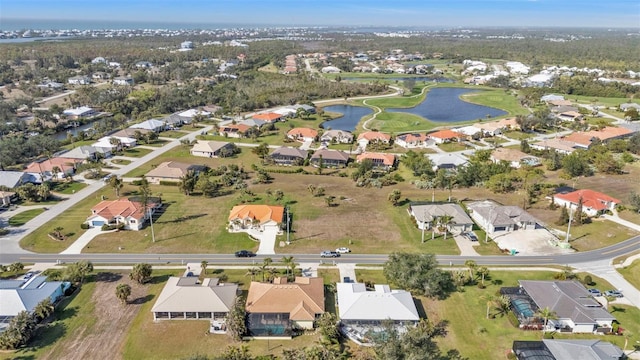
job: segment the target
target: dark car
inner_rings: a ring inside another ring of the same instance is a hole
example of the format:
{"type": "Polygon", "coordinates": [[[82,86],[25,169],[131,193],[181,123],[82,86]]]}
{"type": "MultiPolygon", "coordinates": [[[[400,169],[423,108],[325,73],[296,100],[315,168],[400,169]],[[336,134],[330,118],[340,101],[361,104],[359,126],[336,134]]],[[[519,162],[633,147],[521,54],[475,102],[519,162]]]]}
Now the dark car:
{"type": "Polygon", "coordinates": [[[340,255],[340,254],[334,251],[322,251],[320,255],[322,257],[339,257],[340,255]]]}
{"type": "Polygon", "coordinates": [[[256,255],[250,251],[246,250],[240,250],[235,253],[235,257],[252,257],[256,255]]]}
{"type": "Polygon", "coordinates": [[[467,232],[463,234],[464,237],[471,241],[478,241],[478,237],[472,232],[467,232]]]}

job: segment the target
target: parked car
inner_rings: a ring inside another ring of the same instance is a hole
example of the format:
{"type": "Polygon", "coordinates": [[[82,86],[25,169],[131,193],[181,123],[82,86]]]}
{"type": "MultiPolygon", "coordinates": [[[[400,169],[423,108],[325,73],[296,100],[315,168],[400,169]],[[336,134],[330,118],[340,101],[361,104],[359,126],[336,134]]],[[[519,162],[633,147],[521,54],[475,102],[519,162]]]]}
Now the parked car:
{"type": "Polygon", "coordinates": [[[588,292],[593,296],[602,296],[602,294],[600,290],[596,289],[588,289],[588,292]]]}
{"type": "Polygon", "coordinates": [[[339,257],[340,255],[339,253],[332,251],[322,251],[320,255],[320,256],[324,258],[327,257],[339,257]]]}
{"type": "Polygon", "coordinates": [[[32,271],[30,271],[26,273],[25,274],[23,278],[25,280],[27,280],[34,276],[36,273],[32,271]]]}
{"type": "Polygon", "coordinates": [[[465,232],[462,236],[471,241],[478,241],[478,237],[472,232],[465,232]]]}
{"type": "Polygon", "coordinates": [[[246,250],[242,250],[235,252],[235,257],[252,257],[256,255],[250,251],[246,250]]]}
{"type": "Polygon", "coordinates": [[[338,248],[334,251],[340,254],[346,253],[350,253],[352,251],[347,247],[342,247],[338,248]]]}
{"type": "Polygon", "coordinates": [[[108,183],[110,180],[112,178],[116,176],[115,174],[109,174],[107,175],[102,179],[104,183],[108,183]]]}
{"type": "Polygon", "coordinates": [[[604,295],[609,297],[622,298],[623,296],[622,292],[618,290],[607,290],[609,291],[605,291],[604,295]]]}

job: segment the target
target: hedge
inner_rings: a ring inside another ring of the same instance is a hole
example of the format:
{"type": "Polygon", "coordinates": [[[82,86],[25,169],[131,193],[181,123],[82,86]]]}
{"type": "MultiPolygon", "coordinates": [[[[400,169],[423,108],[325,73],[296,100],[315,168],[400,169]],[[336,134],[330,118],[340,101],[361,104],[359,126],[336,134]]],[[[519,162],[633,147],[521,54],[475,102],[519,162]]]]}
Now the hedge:
{"type": "Polygon", "coordinates": [[[179,182],[169,181],[160,180],[159,183],[159,185],[168,186],[179,186],[179,182]]]}

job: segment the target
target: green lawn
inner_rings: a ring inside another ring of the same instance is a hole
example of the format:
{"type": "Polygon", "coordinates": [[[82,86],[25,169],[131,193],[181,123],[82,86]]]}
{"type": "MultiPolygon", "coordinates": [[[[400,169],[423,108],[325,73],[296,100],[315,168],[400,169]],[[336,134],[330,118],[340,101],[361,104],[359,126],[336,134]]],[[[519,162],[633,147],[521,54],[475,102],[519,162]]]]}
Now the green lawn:
{"type": "MultiPolygon", "coordinates": [[[[170,142],[167,140],[161,139],[157,139],[150,143],[144,144],[140,144],[143,145],[153,147],[161,147],[165,145],[170,142]]],[[[183,133],[182,136],[187,135],[187,133],[183,133]]]]}
{"type": "Polygon", "coordinates": [[[384,112],[377,115],[375,120],[370,121],[367,126],[371,129],[376,129],[382,132],[393,133],[399,133],[415,131],[427,131],[441,125],[436,123],[426,120],[420,116],[408,113],[384,112]]]}
{"type": "MultiPolygon", "coordinates": [[[[639,234],[637,232],[621,225],[606,220],[596,219],[590,224],[586,224],[579,226],[572,226],[570,243],[573,248],[579,251],[587,251],[597,249],[615,244],[628,239],[639,234]]],[[[562,230],[566,231],[566,227],[562,230]]]]}
{"type": "Polygon", "coordinates": [[[10,226],[15,226],[15,227],[24,225],[25,223],[34,218],[46,210],[40,208],[36,208],[38,209],[33,209],[27,210],[16,215],[10,218],[9,218],[8,222],[10,226]]]}
{"type": "Polygon", "coordinates": [[[640,104],[640,102],[638,99],[620,98],[611,98],[601,97],[587,96],[569,95],[565,95],[565,99],[572,101],[585,104],[601,106],[612,107],[617,107],[623,103],[635,103],[640,104]]]}
{"type": "Polygon", "coordinates": [[[158,134],[159,136],[160,137],[173,138],[177,139],[185,136],[188,135],[188,132],[179,131],[173,130],[169,130],[171,131],[165,131],[158,134]]]}
{"type": "Polygon", "coordinates": [[[153,150],[137,147],[133,148],[131,148],[125,149],[121,155],[123,156],[139,158],[144,156],[150,153],[153,150]]]}
{"type": "Polygon", "coordinates": [[[624,268],[618,269],[618,270],[625,278],[628,282],[630,282],[636,289],[640,289],[640,260],[635,260],[631,265],[624,268]]]}
{"type": "Polygon", "coordinates": [[[503,135],[509,138],[516,140],[524,140],[529,139],[535,137],[535,134],[522,132],[523,131],[511,130],[503,133],[503,135]]]}
{"type": "Polygon", "coordinates": [[[498,90],[489,88],[482,88],[483,91],[480,91],[468,94],[464,94],[461,98],[466,101],[507,111],[509,116],[522,115],[528,114],[528,110],[520,105],[517,96],[514,96],[502,90],[498,90]]]}
{"type": "Polygon", "coordinates": [[[51,187],[51,191],[53,192],[70,195],[86,187],[87,185],[86,183],[73,181],[74,182],[69,182],[66,181],[62,182],[50,182],[51,187]]]}
{"type": "Polygon", "coordinates": [[[442,150],[448,152],[453,152],[465,150],[467,149],[467,145],[461,142],[449,142],[445,143],[436,145],[442,150]]]}
{"type": "Polygon", "coordinates": [[[114,164],[121,165],[127,165],[131,163],[131,161],[126,159],[113,159],[110,161],[114,164]]]}

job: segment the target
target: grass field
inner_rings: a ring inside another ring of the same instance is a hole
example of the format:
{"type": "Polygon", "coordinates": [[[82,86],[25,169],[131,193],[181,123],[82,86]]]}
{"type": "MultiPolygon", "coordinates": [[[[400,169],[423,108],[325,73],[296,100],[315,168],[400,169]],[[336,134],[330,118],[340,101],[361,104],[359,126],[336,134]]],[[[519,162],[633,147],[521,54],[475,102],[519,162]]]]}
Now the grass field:
{"type": "Polygon", "coordinates": [[[70,182],[65,181],[63,182],[51,182],[51,191],[57,193],[65,194],[69,195],[74,193],[86,187],[87,185],[86,183],[73,181],[74,182],[70,182]]]}
{"type": "Polygon", "coordinates": [[[153,150],[137,147],[133,148],[129,148],[124,150],[121,155],[123,156],[130,157],[139,158],[144,156],[150,153],[153,150]]]}
{"type": "Polygon", "coordinates": [[[506,131],[503,135],[509,138],[517,140],[522,140],[529,139],[535,136],[534,134],[524,132],[515,130],[511,130],[510,131],[506,131]]]}
{"type": "Polygon", "coordinates": [[[41,214],[45,210],[41,208],[36,208],[38,209],[33,209],[27,210],[16,215],[8,219],[8,224],[11,226],[21,226],[30,220],[41,214]]]}
{"type": "Polygon", "coordinates": [[[131,163],[131,161],[126,159],[113,159],[110,161],[114,164],[121,165],[127,165],[131,163]]]}
{"type": "Polygon", "coordinates": [[[609,246],[630,238],[639,234],[638,232],[613,222],[607,220],[595,219],[591,224],[587,224],[571,228],[571,239],[570,241],[572,248],[581,251],[587,251],[609,246]]]}
{"type": "Polygon", "coordinates": [[[419,116],[408,113],[382,112],[376,116],[376,119],[369,122],[368,125],[369,128],[378,130],[382,132],[391,133],[399,133],[415,131],[428,131],[442,125],[426,120],[419,116]]]}
{"type": "Polygon", "coordinates": [[[511,116],[528,114],[528,110],[520,105],[517,96],[514,96],[508,93],[503,90],[499,90],[487,88],[484,88],[480,91],[462,95],[462,99],[466,101],[503,110],[509,113],[508,115],[511,116]]]}
{"type": "Polygon", "coordinates": [[[624,268],[618,269],[618,273],[619,271],[629,283],[630,282],[636,289],[640,289],[640,260],[635,260],[631,265],[624,268]]]}
{"type": "Polygon", "coordinates": [[[188,132],[172,130],[168,131],[161,132],[158,134],[160,137],[173,138],[175,139],[183,137],[186,135],[188,135],[188,132]]]}
{"type": "Polygon", "coordinates": [[[623,103],[633,103],[640,104],[640,100],[636,99],[622,98],[615,98],[597,97],[589,96],[569,95],[565,95],[566,100],[574,101],[579,103],[586,104],[601,106],[612,107],[617,107],[623,103]]]}
{"type": "Polygon", "coordinates": [[[445,143],[439,144],[437,146],[442,150],[446,152],[453,152],[465,150],[467,149],[467,145],[461,142],[449,142],[445,143]]]}

